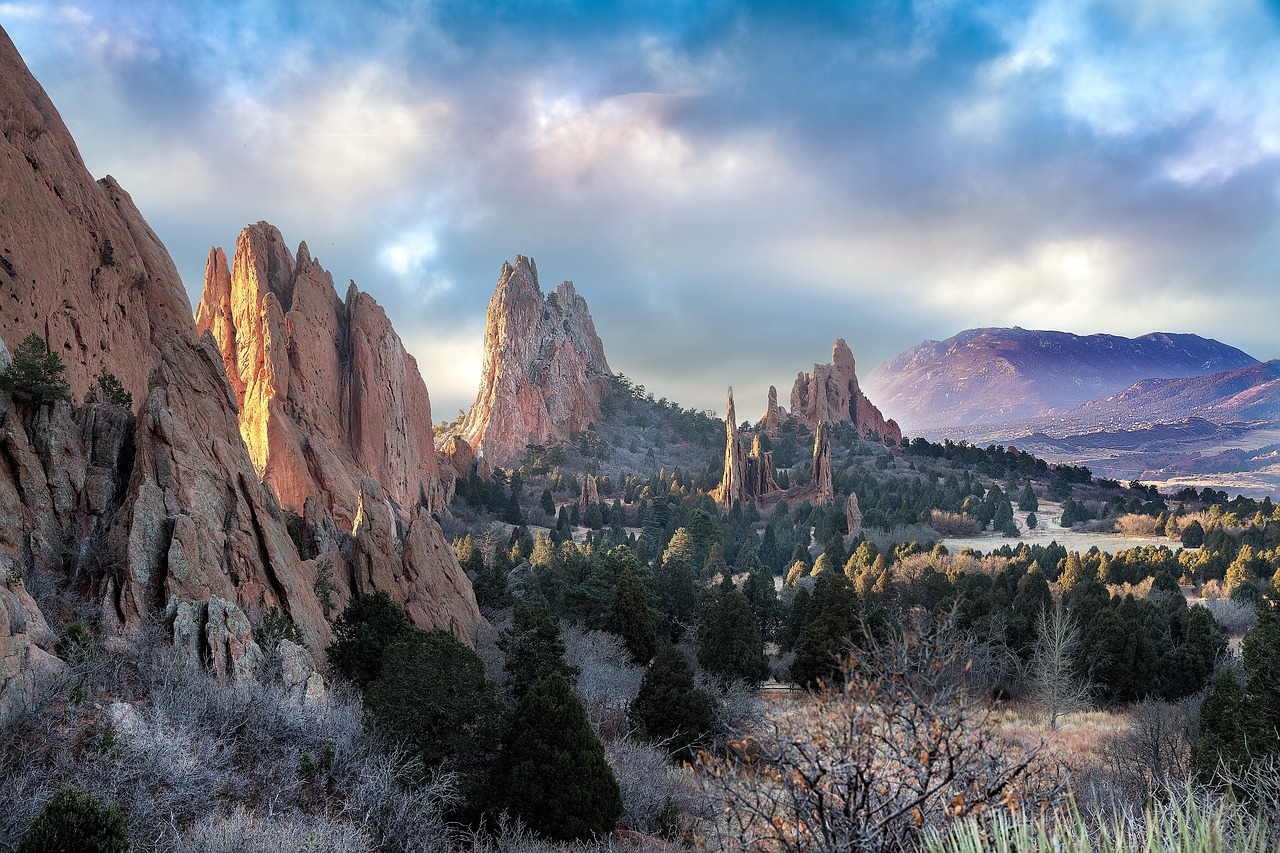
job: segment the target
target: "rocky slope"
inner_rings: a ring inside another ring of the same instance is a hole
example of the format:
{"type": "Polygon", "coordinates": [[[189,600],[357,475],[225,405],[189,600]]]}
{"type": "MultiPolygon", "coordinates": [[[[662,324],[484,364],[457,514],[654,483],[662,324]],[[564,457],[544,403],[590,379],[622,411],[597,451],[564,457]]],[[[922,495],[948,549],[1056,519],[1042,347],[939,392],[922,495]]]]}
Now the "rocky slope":
{"type": "Polygon", "coordinates": [[[572,283],[566,280],[545,297],[539,286],[535,261],[517,254],[514,265],[505,263],[487,310],[482,376],[477,396],[457,432],[490,464],[503,464],[523,453],[526,445],[558,443],[600,419],[602,401],[608,392],[611,372],[585,300],[577,294],[572,283]]]}
{"type": "Polygon", "coordinates": [[[34,668],[51,669],[52,630],[66,614],[41,610],[58,602],[34,591],[69,588],[99,603],[102,629],[121,633],[148,620],[162,620],[174,642],[220,673],[242,675],[255,656],[250,620],[275,607],[292,618],[313,653],[321,650],[332,634],[314,583],[321,562],[332,561],[339,608],[351,593],[382,587],[407,604],[418,625],[451,629],[468,641],[470,626],[480,619],[469,584],[428,513],[416,509],[403,544],[387,534],[392,510],[376,483],[361,481],[355,535],[333,536],[332,521],[312,500],[307,535],[331,549],[304,562],[297,551],[272,488],[262,483],[241,433],[236,391],[228,381],[223,354],[210,335],[198,340],[189,303],[170,257],[121,189],[110,179],[93,182],[57,114],[4,33],[0,32],[0,274],[1,336],[11,346],[33,331],[62,356],[77,404],[19,405],[0,392],[0,582],[0,709],[28,684],[34,668]],[[116,374],[133,394],[133,412],[85,392],[102,370],[116,374]]]}
{"type": "Polygon", "coordinates": [[[791,392],[789,416],[776,403],[776,388],[771,386],[766,414],[762,420],[762,429],[772,437],[776,437],[786,416],[794,418],[812,432],[817,430],[819,423],[851,423],[863,436],[899,442],[903,434],[895,421],[885,419],[881,412],[862,391],[856,373],[855,360],[845,339],[837,339],[832,346],[832,361],[827,364],[815,364],[812,372],[799,372],[791,392]]]}
{"type": "Polygon", "coordinates": [[[1255,365],[1257,361],[1236,348],[1194,335],[1154,333],[1131,339],[1109,335],[1081,336],[1063,332],[989,328],[967,330],[943,342],[926,341],[879,365],[868,377],[868,386],[879,401],[912,432],[928,433],[975,424],[1027,419],[1118,392],[1142,379],[1196,376],[1255,365]]]}
{"type": "Polygon", "coordinates": [[[381,307],[351,282],[344,301],[337,296],[332,278],[301,243],[295,259],[276,228],[261,221],[240,232],[231,268],[222,249],[210,249],[196,323],[199,332],[210,331],[216,341],[239,408],[239,424],[256,473],[274,488],[283,508],[301,513],[308,496],[317,495],[343,530],[353,529],[363,475],[379,481],[389,499],[409,513],[418,503],[437,511],[447,506],[450,477],[442,478],[434,447],[429,396],[413,357],[407,353],[381,307]]]}

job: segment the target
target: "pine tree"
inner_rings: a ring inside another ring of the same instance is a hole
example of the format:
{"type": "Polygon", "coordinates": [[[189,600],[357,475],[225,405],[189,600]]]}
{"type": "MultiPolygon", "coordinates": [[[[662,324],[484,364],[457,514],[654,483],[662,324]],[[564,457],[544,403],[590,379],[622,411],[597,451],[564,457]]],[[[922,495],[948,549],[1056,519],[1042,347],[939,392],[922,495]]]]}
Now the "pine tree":
{"type": "Polygon", "coordinates": [[[42,405],[70,401],[70,387],[63,377],[65,366],[57,354],[49,351],[45,341],[37,334],[33,333],[25,338],[12,353],[11,361],[0,373],[0,388],[9,393],[16,403],[42,405]]]}
{"type": "Polygon", "coordinates": [[[621,638],[635,664],[645,667],[656,652],[657,640],[656,629],[649,606],[647,593],[643,584],[629,568],[624,570],[617,583],[614,598],[602,621],[602,629],[621,638]]]}
{"type": "Polygon", "coordinates": [[[579,674],[579,669],[565,661],[566,648],[561,637],[559,625],[552,614],[542,606],[526,600],[518,600],[515,606],[511,625],[499,634],[497,645],[506,655],[504,667],[507,677],[507,690],[518,703],[539,680],[554,672],[561,672],[570,683],[575,682],[579,674]]]}
{"type": "Polygon", "coordinates": [[[50,799],[22,838],[17,848],[17,853],[45,853],[49,851],[71,851],[89,853],[126,853],[129,848],[124,819],[114,805],[108,804],[104,807],[91,795],[71,786],[62,786],[50,799]]]}
{"type": "Polygon", "coordinates": [[[334,640],[327,649],[328,660],[333,669],[363,689],[376,678],[381,668],[384,650],[391,644],[410,637],[415,629],[402,608],[384,591],[377,591],[351,600],[333,625],[334,640]]]}
{"type": "Polygon", "coordinates": [[[365,690],[366,707],[375,726],[390,738],[412,747],[427,769],[444,768],[463,774],[463,795],[474,795],[493,756],[495,744],[501,731],[502,710],[479,656],[446,631],[414,631],[409,637],[389,645],[384,652],[381,671],[365,690]]]}
{"type": "Polygon", "coordinates": [[[1215,679],[1201,706],[1199,723],[1200,740],[1192,746],[1191,771],[1202,783],[1211,784],[1219,780],[1220,771],[1232,775],[1247,767],[1249,762],[1249,744],[1254,731],[1249,715],[1246,697],[1233,671],[1226,667],[1215,679]]]}
{"type": "Polygon", "coordinates": [[[557,672],[540,680],[519,704],[512,717],[490,785],[491,799],[496,809],[506,809],[534,832],[557,841],[584,841],[611,833],[623,811],[620,789],[605,756],[603,747],[590,725],[585,712],[563,675],[557,672]]]}
{"type": "Polygon", "coordinates": [[[699,661],[705,670],[725,682],[739,679],[751,683],[758,683],[769,674],[769,666],[763,644],[750,603],[742,593],[735,589],[731,588],[719,592],[704,626],[701,646],[699,652],[699,661]]]}
{"type": "Polygon", "coordinates": [[[648,668],[630,710],[630,717],[647,737],[666,743],[675,757],[692,759],[699,741],[712,729],[714,701],[706,691],[696,688],[693,670],[683,653],[672,644],[663,644],[648,668]]]}

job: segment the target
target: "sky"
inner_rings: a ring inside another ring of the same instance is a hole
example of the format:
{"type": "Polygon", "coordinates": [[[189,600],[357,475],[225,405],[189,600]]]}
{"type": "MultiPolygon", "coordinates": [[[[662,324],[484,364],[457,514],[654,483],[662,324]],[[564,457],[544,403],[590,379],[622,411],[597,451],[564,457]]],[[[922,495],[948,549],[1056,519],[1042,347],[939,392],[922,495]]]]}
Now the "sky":
{"type": "Polygon", "coordinates": [[[72,0],[68,2],[0,2],[0,21],[66,121],[92,174],[116,176],[169,249],[195,306],[210,246],[232,247],[243,225],[267,219],[294,245],[303,240],[343,290],[350,279],[382,303],[421,369],[439,422],[471,403],[479,381],[485,311],[503,262],[519,253],[536,259],[544,292],[568,278],[587,299],[611,366],[663,397],[718,412],[730,384],[742,417],[759,418],[771,383],[785,404],[796,372],[829,360],[832,339],[846,337],[863,373],[904,348],[974,327],[1014,325],[1089,333],[1192,332],[1216,338],[1267,361],[1280,353],[1280,3],[1215,0],[823,2],[437,2],[72,0]]]}

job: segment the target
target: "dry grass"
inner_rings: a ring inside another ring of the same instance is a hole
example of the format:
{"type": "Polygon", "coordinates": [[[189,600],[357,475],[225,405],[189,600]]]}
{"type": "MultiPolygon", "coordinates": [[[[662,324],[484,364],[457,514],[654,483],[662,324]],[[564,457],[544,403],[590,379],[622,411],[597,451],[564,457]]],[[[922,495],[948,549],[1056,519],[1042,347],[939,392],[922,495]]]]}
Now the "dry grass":
{"type": "Polygon", "coordinates": [[[1045,743],[1044,754],[1053,760],[1069,767],[1073,775],[1101,767],[1102,749],[1110,739],[1127,731],[1130,724],[1130,716],[1127,711],[1091,710],[1068,713],[1059,717],[1060,723],[1056,730],[1049,729],[1042,713],[1033,706],[1023,703],[1002,703],[993,713],[993,718],[1002,733],[1016,742],[1030,746],[1041,741],[1045,743]]]}

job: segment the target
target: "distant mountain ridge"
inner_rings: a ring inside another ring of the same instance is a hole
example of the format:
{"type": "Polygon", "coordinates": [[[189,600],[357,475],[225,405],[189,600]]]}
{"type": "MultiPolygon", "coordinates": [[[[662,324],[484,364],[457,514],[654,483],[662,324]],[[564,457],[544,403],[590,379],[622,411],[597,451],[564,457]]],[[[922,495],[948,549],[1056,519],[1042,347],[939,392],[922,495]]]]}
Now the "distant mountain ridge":
{"type": "Polygon", "coordinates": [[[882,363],[866,378],[867,387],[882,408],[901,423],[907,433],[973,426],[977,424],[1028,420],[1121,392],[1141,380],[1193,377],[1257,366],[1258,360],[1237,348],[1193,334],[1152,333],[1135,338],[1099,334],[1083,336],[1060,331],[1013,328],[970,328],[944,341],[926,341],[882,363]]]}

